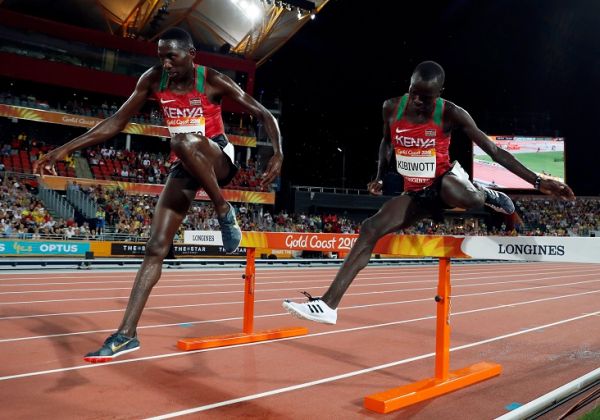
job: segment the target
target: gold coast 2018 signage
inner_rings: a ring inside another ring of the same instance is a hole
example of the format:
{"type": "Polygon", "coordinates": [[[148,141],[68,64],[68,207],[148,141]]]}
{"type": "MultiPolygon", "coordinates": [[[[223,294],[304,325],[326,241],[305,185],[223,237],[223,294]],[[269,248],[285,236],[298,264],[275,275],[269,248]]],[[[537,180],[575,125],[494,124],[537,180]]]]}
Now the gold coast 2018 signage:
{"type": "MultiPolygon", "coordinates": [[[[91,128],[103,120],[100,118],[68,114],[53,111],[49,111],[12,105],[0,104],[0,116],[10,118],[14,118],[41,122],[80,127],[91,128]]],[[[159,137],[170,137],[170,133],[166,127],[157,125],[145,124],[129,123],[123,131],[125,133],[159,137]]],[[[231,134],[227,133],[227,136],[230,142],[235,145],[249,147],[256,147],[256,137],[231,134]]]]}

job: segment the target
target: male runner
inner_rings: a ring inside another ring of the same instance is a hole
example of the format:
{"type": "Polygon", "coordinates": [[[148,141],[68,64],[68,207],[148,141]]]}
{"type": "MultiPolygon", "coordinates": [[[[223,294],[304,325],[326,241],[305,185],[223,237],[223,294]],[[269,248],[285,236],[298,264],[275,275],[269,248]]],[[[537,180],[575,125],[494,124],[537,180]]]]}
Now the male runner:
{"type": "Polygon", "coordinates": [[[305,292],[309,300],[303,304],[285,300],[282,307],[297,317],[327,324],[335,324],[337,319],[337,308],[342,297],[356,276],[368,263],[377,240],[386,234],[408,227],[424,217],[438,214],[445,208],[457,207],[467,209],[480,207],[485,204],[497,211],[507,214],[514,213],[514,206],[510,198],[504,194],[470,182],[468,176],[458,162],[450,163],[448,152],[452,130],[460,129],[476,144],[497,162],[545,193],[568,199],[575,199],[572,190],[564,183],[536,174],[519,163],[511,154],[495,145],[477,126],[472,118],[464,109],[440,97],[444,85],[445,73],[440,65],[429,60],[418,65],[412,75],[408,94],[385,101],[383,106],[384,134],[379,150],[378,177],[367,186],[370,192],[377,195],[381,194],[383,177],[394,152],[397,170],[404,178],[404,193],[386,202],[376,214],[363,222],[359,236],[329,288],[322,298],[314,298],[305,292]]]}
{"type": "Polygon", "coordinates": [[[224,198],[220,188],[231,181],[238,169],[233,162],[233,147],[226,138],[221,113],[221,100],[226,96],[237,102],[264,124],[275,152],[268,164],[262,180],[263,185],[271,183],[280,172],[283,159],[280,134],[276,118],[228,77],[210,68],[194,64],[195,50],[190,34],[183,30],[174,27],[163,34],[158,43],[159,64],[146,71],[140,78],[133,93],[117,112],[81,136],[48,153],[35,163],[33,172],[55,174],[54,164],[76,150],[101,143],[113,137],[123,130],[131,117],[140,110],[146,100],[152,96],[159,101],[171,135],[171,149],[177,157],[155,209],[144,260],[137,274],[124,317],[118,331],[107,338],[100,350],[86,354],[84,360],[94,363],[110,361],[116,356],[136,350],[141,346],[136,336],[137,324],[152,289],[160,278],[163,260],[168,253],[174,236],[183,220],[199,188],[203,188],[212,200],[221,228],[224,248],[228,252],[235,252],[241,240],[241,231],[237,223],[234,209],[224,198]]]}

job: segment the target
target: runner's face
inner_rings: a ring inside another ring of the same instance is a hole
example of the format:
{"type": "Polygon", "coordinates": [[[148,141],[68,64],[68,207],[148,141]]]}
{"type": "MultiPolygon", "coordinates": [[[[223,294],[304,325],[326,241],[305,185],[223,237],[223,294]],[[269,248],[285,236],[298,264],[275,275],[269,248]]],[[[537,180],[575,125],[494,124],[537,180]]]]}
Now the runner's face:
{"type": "Polygon", "coordinates": [[[429,115],[434,110],[435,102],[441,93],[441,87],[437,81],[438,80],[425,81],[417,76],[413,76],[409,90],[409,96],[408,105],[417,111],[417,113],[429,115]]]}
{"type": "Polygon", "coordinates": [[[191,74],[190,70],[193,66],[193,59],[195,55],[195,49],[183,49],[177,40],[159,40],[158,47],[158,56],[164,69],[171,80],[179,80],[191,74]]]}

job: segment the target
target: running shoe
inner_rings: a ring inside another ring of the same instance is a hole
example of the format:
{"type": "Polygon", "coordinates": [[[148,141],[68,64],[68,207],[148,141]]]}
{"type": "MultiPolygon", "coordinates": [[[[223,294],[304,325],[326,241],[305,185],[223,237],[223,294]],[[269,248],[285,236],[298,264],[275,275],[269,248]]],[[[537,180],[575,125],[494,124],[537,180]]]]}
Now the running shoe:
{"type": "Polygon", "coordinates": [[[112,361],[114,358],[124,354],[138,350],[140,347],[140,341],[135,337],[128,337],[118,332],[109,336],[105,341],[102,347],[97,351],[89,353],[84,356],[84,360],[91,363],[102,363],[112,361]]]}
{"type": "Polygon", "coordinates": [[[282,305],[285,310],[298,318],[309,320],[316,322],[333,325],[336,324],[337,318],[337,309],[332,309],[319,297],[312,297],[308,292],[302,292],[308,299],[308,301],[303,303],[297,303],[289,300],[285,300],[282,305]]]}
{"type": "Polygon", "coordinates": [[[230,208],[227,214],[223,217],[218,217],[220,228],[222,234],[223,246],[227,253],[232,253],[236,251],[242,239],[242,232],[237,222],[235,211],[232,205],[229,204],[230,208]]]}
{"type": "Polygon", "coordinates": [[[484,204],[489,207],[498,212],[503,213],[509,215],[515,212],[515,207],[510,197],[505,194],[505,193],[490,189],[478,183],[473,184],[480,190],[484,192],[485,196],[485,200],[484,204]]]}

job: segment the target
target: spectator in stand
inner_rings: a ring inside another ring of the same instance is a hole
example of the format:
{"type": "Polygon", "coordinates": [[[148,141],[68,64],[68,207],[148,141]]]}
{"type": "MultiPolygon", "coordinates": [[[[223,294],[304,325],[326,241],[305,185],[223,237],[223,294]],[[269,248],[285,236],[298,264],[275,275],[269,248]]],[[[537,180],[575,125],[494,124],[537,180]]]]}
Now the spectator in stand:
{"type": "Polygon", "coordinates": [[[1,150],[0,148],[0,153],[3,157],[7,156],[6,157],[11,155],[12,148],[10,144],[8,143],[4,143],[6,144],[3,144],[1,150]]]}
{"type": "Polygon", "coordinates": [[[105,212],[101,208],[96,211],[96,233],[101,235],[104,231],[105,225],[105,212]]]}
{"type": "Polygon", "coordinates": [[[99,160],[95,153],[92,152],[90,158],[90,164],[93,165],[97,165],[99,164],[99,160]]]}
{"type": "Polygon", "coordinates": [[[26,133],[25,132],[21,132],[17,137],[17,147],[15,147],[19,150],[23,149],[25,144],[27,143],[27,139],[28,137],[26,133]]]}

